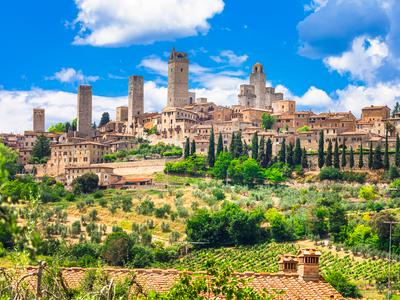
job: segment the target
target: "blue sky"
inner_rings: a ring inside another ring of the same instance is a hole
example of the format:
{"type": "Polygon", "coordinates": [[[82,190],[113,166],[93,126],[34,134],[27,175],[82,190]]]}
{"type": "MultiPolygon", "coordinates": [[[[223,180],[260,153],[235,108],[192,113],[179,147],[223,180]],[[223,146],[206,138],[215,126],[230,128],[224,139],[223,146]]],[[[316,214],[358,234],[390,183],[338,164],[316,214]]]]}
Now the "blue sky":
{"type": "Polygon", "coordinates": [[[143,75],[145,79],[145,108],[149,111],[159,110],[166,104],[166,57],[174,45],[177,50],[188,52],[191,61],[190,88],[200,96],[205,96],[218,104],[227,105],[235,103],[238,85],[246,82],[252,65],[257,62],[263,62],[269,84],[284,92],[287,98],[296,100],[300,108],[322,111],[351,110],[357,115],[362,106],[373,104],[386,104],[391,106],[400,96],[399,72],[400,66],[400,6],[395,0],[197,0],[48,0],[4,2],[0,11],[0,35],[2,42],[0,49],[0,131],[20,132],[31,127],[31,109],[37,105],[46,108],[47,124],[72,119],[76,113],[76,88],[81,83],[93,84],[95,122],[103,111],[109,111],[113,115],[116,106],[126,104],[128,75],[143,75]]]}

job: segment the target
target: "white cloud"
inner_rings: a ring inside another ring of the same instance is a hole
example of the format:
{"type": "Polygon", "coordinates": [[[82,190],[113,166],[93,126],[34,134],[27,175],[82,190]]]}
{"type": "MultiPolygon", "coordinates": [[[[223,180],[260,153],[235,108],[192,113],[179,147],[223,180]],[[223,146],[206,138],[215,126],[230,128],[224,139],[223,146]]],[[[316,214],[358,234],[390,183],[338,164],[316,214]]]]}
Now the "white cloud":
{"type": "Polygon", "coordinates": [[[360,80],[370,83],[374,81],[376,77],[376,73],[382,66],[385,60],[389,55],[389,49],[385,42],[378,38],[372,39],[364,36],[356,38],[353,42],[351,51],[345,52],[339,56],[325,57],[324,62],[329,69],[337,72],[342,75],[349,73],[353,79],[360,80]]]}
{"type": "Polygon", "coordinates": [[[210,27],[208,20],[217,14],[221,13],[224,8],[224,4],[223,0],[111,0],[75,0],[78,11],[78,15],[74,23],[80,25],[80,30],[75,38],[74,43],[79,45],[106,46],[115,46],[135,44],[150,44],[156,41],[172,40],[178,38],[198,35],[200,33],[207,33],[210,27]]]}
{"type": "Polygon", "coordinates": [[[160,75],[166,77],[168,76],[168,63],[167,61],[163,61],[160,57],[152,55],[143,59],[142,60],[139,64],[138,67],[140,67],[144,68],[149,71],[160,75]]]}
{"type": "Polygon", "coordinates": [[[325,6],[328,2],[328,0],[312,0],[309,4],[305,4],[304,6],[304,10],[307,11],[317,11],[321,8],[325,6]]]}
{"type": "Polygon", "coordinates": [[[81,70],[76,70],[72,68],[62,68],[60,71],[56,72],[53,76],[47,77],[45,78],[48,80],[56,80],[62,83],[85,83],[94,82],[100,79],[100,77],[98,76],[85,76],[81,70]]]}
{"type": "Polygon", "coordinates": [[[232,66],[240,66],[245,62],[247,61],[248,57],[249,56],[245,54],[243,55],[237,55],[231,50],[225,50],[220,52],[218,56],[210,56],[211,59],[218,63],[227,63],[232,66]]]}

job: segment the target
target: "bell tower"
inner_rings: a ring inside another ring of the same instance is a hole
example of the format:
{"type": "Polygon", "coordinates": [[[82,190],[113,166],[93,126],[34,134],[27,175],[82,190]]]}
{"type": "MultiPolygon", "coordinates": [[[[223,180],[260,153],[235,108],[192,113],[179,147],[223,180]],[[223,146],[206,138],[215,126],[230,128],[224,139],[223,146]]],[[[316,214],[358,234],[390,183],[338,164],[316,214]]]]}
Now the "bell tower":
{"type": "Polygon", "coordinates": [[[189,100],[189,61],[185,52],[176,52],[174,47],[171,52],[168,64],[168,95],[167,106],[172,107],[181,107],[187,105],[189,100]]]}

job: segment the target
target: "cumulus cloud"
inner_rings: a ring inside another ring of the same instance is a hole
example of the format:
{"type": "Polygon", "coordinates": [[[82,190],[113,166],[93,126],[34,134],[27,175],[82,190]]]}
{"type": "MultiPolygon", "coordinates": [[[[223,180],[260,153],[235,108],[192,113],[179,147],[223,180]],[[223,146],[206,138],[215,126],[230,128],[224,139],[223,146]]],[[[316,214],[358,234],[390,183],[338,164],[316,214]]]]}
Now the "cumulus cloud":
{"type": "Polygon", "coordinates": [[[315,11],[319,9],[327,4],[328,0],[313,0],[309,3],[304,5],[304,10],[307,11],[315,11]]]}
{"type": "Polygon", "coordinates": [[[143,59],[142,60],[139,64],[138,67],[144,68],[148,71],[152,72],[165,77],[168,76],[168,62],[161,59],[160,57],[152,55],[143,59]]]}
{"type": "Polygon", "coordinates": [[[384,61],[389,55],[389,49],[385,42],[378,38],[371,39],[364,36],[363,37],[359,37],[354,40],[351,50],[343,53],[339,56],[325,57],[324,62],[330,69],[338,72],[342,75],[349,73],[352,78],[366,82],[371,82],[375,81],[377,70],[383,66],[384,61]]]}
{"type": "Polygon", "coordinates": [[[218,56],[210,56],[211,59],[218,63],[226,63],[232,66],[240,66],[245,62],[248,60],[248,55],[244,54],[245,55],[239,55],[235,54],[232,50],[225,50],[220,52],[218,56]]]}
{"type": "Polygon", "coordinates": [[[62,68],[60,71],[56,72],[53,76],[47,77],[45,78],[48,80],[56,80],[62,83],[87,83],[94,82],[100,79],[100,77],[98,76],[85,76],[81,70],[76,70],[73,68],[62,68]]]}
{"type": "Polygon", "coordinates": [[[116,46],[136,44],[150,44],[158,41],[173,40],[179,38],[198,35],[207,33],[210,28],[209,19],[223,11],[224,7],[224,0],[116,0],[112,1],[106,0],[75,0],[78,11],[78,15],[74,23],[80,27],[79,33],[75,36],[74,44],[82,45],[103,46],[116,46]]]}

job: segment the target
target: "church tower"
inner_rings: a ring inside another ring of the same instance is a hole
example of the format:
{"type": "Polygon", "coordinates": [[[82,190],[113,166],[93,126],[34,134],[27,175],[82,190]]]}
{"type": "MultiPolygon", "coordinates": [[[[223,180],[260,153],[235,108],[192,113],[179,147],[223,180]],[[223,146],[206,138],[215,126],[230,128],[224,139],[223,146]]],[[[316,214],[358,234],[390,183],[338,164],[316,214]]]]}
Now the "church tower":
{"type": "Polygon", "coordinates": [[[181,107],[187,105],[189,100],[189,61],[186,53],[182,52],[176,52],[174,47],[171,52],[168,64],[168,98],[167,105],[171,107],[181,107]]]}
{"type": "Polygon", "coordinates": [[[250,84],[254,86],[256,98],[255,105],[256,108],[264,109],[271,106],[271,103],[266,103],[266,76],[263,69],[263,65],[259,63],[256,63],[252,68],[252,72],[250,76],[250,84]]]}

